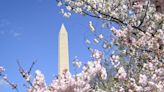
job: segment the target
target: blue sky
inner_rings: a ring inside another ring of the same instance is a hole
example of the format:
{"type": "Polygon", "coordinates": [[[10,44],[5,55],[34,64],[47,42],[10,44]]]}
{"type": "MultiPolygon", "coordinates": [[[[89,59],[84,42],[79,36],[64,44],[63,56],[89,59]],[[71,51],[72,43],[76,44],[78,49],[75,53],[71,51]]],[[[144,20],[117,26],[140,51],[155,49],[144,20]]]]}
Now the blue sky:
{"type": "MultiPolygon", "coordinates": [[[[21,85],[25,82],[18,72],[18,67],[16,61],[18,58],[21,64],[24,68],[28,69],[33,61],[37,59],[38,61],[34,67],[32,72],[37,69],[41,70],[44,75],[45,73],[46,83],[50,83],[53,78],[53,75],[57,75],[58,53],[58,33],[60,29],[61,24],[64,23],[69,35],[69,50],[70,64],[71,72],[74,72],[71,62],[76,55],[82,61],[86,61],[90,58],[90,54],[85,46],[84,41],[84,35],[89,32],[88,27],[88,21],[92,20],[96,22],[96,20],[86,17],[81,16],[77,14],[75,14],[69,19],[63,17],[59,12],[60,8],[56,6],[55,0],[0,0],[0,65],[5,67],[7,75],[11,81],[17,83],[19,88],[21,92],[26,92],[25,88],[21,85]]],[[[6,85],[0,80],[0,92],[14,92],[6,85]]]]}

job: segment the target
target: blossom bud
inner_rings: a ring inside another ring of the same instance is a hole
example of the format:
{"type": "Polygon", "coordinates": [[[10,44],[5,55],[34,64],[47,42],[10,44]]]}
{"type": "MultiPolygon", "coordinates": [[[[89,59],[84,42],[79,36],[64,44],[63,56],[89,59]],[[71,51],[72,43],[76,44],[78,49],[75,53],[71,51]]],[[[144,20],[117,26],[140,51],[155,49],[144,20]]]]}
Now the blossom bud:
{"type": "Polygon", "coordinates": [[[85,42],[86,44],[90,44],[91,43],[90,40],[87,39],[85,42]]]}
{"type": "Polygon", "coordinates": [[[89,27],[92,32],[96,31],[95,30],[95,29],[93,25],[92,21],[89,22],[89,27]]]}
{"type": "Polygon", "coordinates": [[[100,39],[103,39],[103,34],[101,34],[97,37],[100,39]]]}
{"type": "Polygon", "coordinates": [[[98,39],[95,38],[94,41],[95,44],[99,43],[98,39]]]}

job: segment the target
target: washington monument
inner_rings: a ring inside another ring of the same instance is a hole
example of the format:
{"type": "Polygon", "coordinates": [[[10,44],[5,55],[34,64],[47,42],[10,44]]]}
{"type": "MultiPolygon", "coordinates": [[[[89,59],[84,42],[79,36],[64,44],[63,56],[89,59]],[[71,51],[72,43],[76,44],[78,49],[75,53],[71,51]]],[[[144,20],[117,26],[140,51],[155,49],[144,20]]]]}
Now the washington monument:
{"type": "Polygon", "coordinates": [[[62,25],[59,33],[58,46],[59,44],[58,49],[58,73],[59,75],[63,73],[64,70],[68,70],[69,72],[69,58],[68,43],[68,34],[64,25],[63,23],[62,25]]]}

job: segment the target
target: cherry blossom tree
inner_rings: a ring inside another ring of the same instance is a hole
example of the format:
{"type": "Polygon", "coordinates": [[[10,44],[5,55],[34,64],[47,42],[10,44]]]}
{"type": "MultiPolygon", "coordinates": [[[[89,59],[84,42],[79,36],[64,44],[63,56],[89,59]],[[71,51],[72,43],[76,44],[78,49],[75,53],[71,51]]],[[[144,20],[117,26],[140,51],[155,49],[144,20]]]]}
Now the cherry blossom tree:
{"type": "MultiPolygon", "coordinates": [[[[94,41],[96,43],[103,42],[105,48],[109,49],[113,46],[117,47],[113,54],[109,54],[109,57],[104,61],[109,62],[116,68],[116,73],[114,77],[114,82],[113,80],[114,85],[108,89],[104,89],[105,91],[120,92],[131,92],[135,91],[140,92],[160,92],[164,91],[164,74],[163,76],[164,70],[164,41],[164,18],[162,0],[58,0],[58,5],[63,9],[61,9],[63,16],[69,18],[73,13],[77,13],[82,15],[96,18],[102,22],[102,27],[111,31],[113,35],[109,38],[103,38],[103,34],[96,34],[96,30],[93,23],[89,21],[89,27],[91,31],[95,36],[94,41]],[[114,24],[116,24],[120,27],[115,27],[114,24]],[[113,40],[106,40],[111,39],[113,40]]],[[[87,39],[86,41],[87,45],[91,43],[91,41],[87,39]]]]}
{"type": "MultiPolygon", "coordinates": [[[[66,69],[62,74],[58,76],[53,80],[51,84],[46,84],[44,76],[41,72],[42,71],[36,70],[34,79],[32,79],[30,72],[32,68],[35,63],[32,64],[31,68],[27,71],[21,67],[19,63],[18,64],[20,68],[19,70],[21,75],[25,79],[28,84],[27,91],[30,92],[163,92],[164,90],[164,16],[161,4],[155,0],[57,0],[59,8],[61,6],[61,14],[67,18],[71,17],[72,14],[76,13],[84,16],[88,16],[93,17],[100,21],[103,29],[109,30],[110,34],[110,37],[105,37],[105,34],[101,33],[97,33],[97,31],[92,21],[90,21],[88,25],[91,32],[94,35],[93,42],[97,44],[101,42],[104,49],[109,50],[113,49],[113,53],[106,53],[102,51],[89,47],[90,44],[92,44],[92,39],[86,39],[86,43],[91,54],[91,59],[85,64],[81,63],[76,57],[73,63],[77,68],[82,67],[82,71],[80,73],[74,74],[69,73],[66,69]],[[159,5],[161,8],[160,10],[159,5]]],[[[2,76],[11,87],[18,90],[16,85],[10,82],[4,75],[4,68],[0,66],[0,76],[2,76]]]]}

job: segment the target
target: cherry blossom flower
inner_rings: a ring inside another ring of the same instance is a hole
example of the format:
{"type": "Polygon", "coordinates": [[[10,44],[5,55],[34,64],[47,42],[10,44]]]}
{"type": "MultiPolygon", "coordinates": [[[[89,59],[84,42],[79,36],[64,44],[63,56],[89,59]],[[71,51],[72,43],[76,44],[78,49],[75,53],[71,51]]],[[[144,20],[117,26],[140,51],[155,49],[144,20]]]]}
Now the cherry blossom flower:
{"type": "Polygon", "coordinates": [[[0,68],[0,74],[4,72],[5,70],[1,65],[0,68]]]}
{"type": "Polygon", "coordinates": [[[119,67],[118,72],[116,75],[116,79],[117,77],[119,81],[120,80],[121,81],[126,79],[127,75],[127,74],[124,68],[123,67],[119,67]]]}
{"type": "Polygon", "coordinates": [[[75,58],[72,63],[73,63],[74,66],[78,68],[80,68],[82,64],[83,63],[76,58],[78,57],[75,57],[75,58]]]}
{"type": "Polygon", "coordinates": [[[96,59],[102,59],[103,57],[103,53],[95,49],[95,50],[92,51],[92,57],[96,59]]]}

